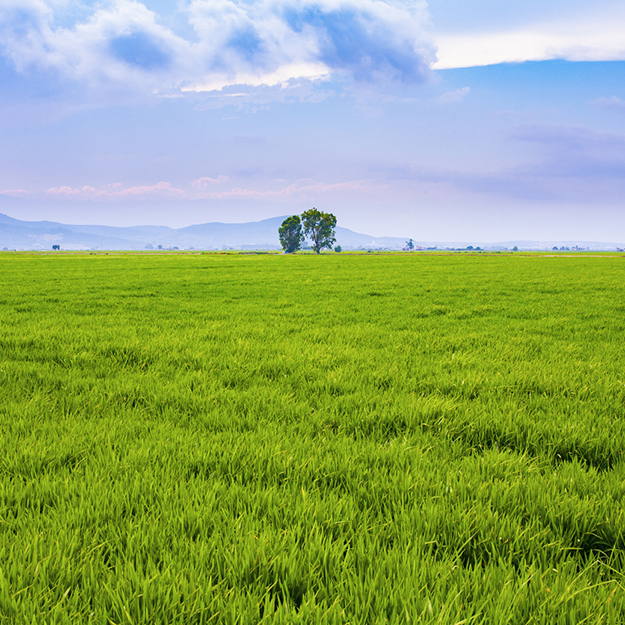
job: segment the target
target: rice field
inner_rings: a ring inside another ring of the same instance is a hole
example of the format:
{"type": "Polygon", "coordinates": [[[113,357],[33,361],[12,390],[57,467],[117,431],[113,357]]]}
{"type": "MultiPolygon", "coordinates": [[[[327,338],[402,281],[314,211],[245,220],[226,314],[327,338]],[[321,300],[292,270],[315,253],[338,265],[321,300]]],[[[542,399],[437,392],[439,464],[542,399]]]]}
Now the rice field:
{"type": "Polygon", "coordinates": [[[252,255],[248,254],[5,254],[0,254],[0,623],[189,624],[313,623],[318,624],[438,623],[442,624],[625,623],[625,260],[622,256],[487,254],[252,255]]]}

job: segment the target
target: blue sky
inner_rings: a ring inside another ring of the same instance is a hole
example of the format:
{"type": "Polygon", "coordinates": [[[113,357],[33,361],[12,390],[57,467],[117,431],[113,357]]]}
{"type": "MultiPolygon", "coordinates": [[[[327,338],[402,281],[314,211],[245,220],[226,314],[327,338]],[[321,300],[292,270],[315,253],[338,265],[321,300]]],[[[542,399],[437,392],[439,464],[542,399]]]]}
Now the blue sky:
{"type": "Polygon", "coordinates": [[[625,3],[610,0],[588,1],[436,0],[421,2],[378,0],[271,1],[199,0],[88,1],[84,0],[0,0],[0,211],[17,218],[116,225],[155,224],[178,226],[214,221],[249,221],[299,212],[313,206],[336,214],[340,225],[369,234],[413,237],[417,240],[499,241],[512,239],[625,241],[625,3]]]}

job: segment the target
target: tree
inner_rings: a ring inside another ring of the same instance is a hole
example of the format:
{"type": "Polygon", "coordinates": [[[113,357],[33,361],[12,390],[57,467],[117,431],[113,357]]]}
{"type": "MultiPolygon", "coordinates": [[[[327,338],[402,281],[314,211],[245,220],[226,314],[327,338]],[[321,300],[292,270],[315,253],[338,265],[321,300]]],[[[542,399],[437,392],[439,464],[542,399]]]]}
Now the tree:
{"type": "Polygon", "coordinates": [[[313,248],[318,255],[321,249],[326,248],[331,249],[336,240],[335,235],[335,231],[337,219],[333,214],[321,212],[314,207],[302,214],[302,221],[305,234],[311,239],[313,248]]]}
{"type": "Polygon", "coordinates": [[[294,214],[283,221],[279,229],[279,236],[280,242],[285,253],[293,253],[299,249],[304,239],[300,217],[294,214]]]}
{"type": "Polygon", "coordinates": [[[406,243],[406,247],[405,249],[409,251],[413,251],[414,249],[414,243],[412,239],[409,239],[406,243]]]}

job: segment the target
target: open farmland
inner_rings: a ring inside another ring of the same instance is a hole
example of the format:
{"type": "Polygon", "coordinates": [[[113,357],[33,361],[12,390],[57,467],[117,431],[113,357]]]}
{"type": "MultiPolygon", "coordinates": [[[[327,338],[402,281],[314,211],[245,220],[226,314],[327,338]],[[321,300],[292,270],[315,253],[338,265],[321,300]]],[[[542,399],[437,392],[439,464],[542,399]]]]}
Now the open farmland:
{"type": "Polygon", "coordinates": [[[498,255],[69,255],[3,254],[0,263],[0,623],[463,623],[625,623],[625,462],[625,257],[498,255]]]}

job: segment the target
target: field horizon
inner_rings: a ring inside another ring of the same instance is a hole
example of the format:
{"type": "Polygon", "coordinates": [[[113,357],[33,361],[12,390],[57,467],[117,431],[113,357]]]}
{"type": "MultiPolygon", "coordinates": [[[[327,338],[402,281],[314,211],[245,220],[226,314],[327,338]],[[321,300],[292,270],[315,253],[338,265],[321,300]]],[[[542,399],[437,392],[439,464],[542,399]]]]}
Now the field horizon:
{"type": "MultiPolygon", "coordinates": [[[[257,221],[231,223],[221,222],[197,223],[178,228],[159,225],[120,226],[89,224],[69,224],[51,221],[24,221],[0,213],[0,251],[44,251],[57,244],[67,251],[121,251],[163,248],[172,249],[211,251],[229,250],[281,250],[277,230],[286,214],[257,221]]],[[[340,226],[336,230],[336,244],[347,250],[400,250],[404,248],[408,239],[414,239],[414,244],[421,248],[454,249],[478,246],[488,251],[512,250],[515,246],[523,250],[552,250],[555,246],[564,251],[623,251],[625,243],[581,240],[511,240],[495,241],[486,239],[446,240],[419,240],[408,234],[404,237],[369,235],[340,226]]]]}

